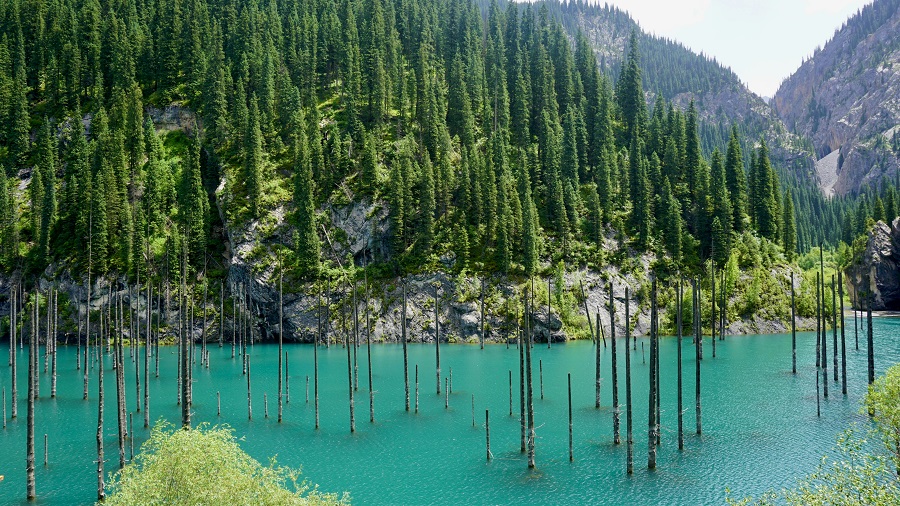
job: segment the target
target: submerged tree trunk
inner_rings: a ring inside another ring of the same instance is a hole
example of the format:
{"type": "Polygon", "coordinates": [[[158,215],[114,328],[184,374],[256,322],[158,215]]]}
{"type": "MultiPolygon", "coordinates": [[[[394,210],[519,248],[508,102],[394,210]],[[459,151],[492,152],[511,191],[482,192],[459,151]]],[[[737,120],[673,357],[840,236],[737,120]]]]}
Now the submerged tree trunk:
{"type": "Polygon", "coordinates": [[[626,387],[626,445],[627,449],[626,458],[626,470],[627,474],[633,474],[633,443],[632,405],[631,384],[631,354],[628,349],[628,345],[630,336],[630,312],[629,289],[626,285],[625,292],[625,336],[626,340],[625,355],[625,365],[626,369],[625,373],[626,387]]]}
{"type": "MultiPolygon", "coordinates": [[[[27,410],[26,464],[26,484],[27,492],[26,497],[28,501],[32,501],[36,499],[35,482],[35,460],[34,439],[35,433],[34,420],[35,412],[34,408],[35,398],[35,386],[34,377],[37,373],[36,368],[36,341],[33,337],[29,343],[28,387],[27,410]]],[[[32,325],[36,324],[34,317],[32,317],[32,325]]],[[[102,485],[102,473],[99,480],[102,485]]],[[[15,406],[15,397],[13,401],[15,406]]]]}
{"type": "MultiPolygon", "coordinates": [[[[523,323],[523,327],[518,337],[519,359],[519,372],[520,412],[521,435],[520,440],[521,444],[520,451],[524,453],[527,449],[527,428],[525,399],[526,395],[525,390],[524,351],[527,341],[523,341],[528,332],[528,324],[527,319],[523,323]]],[[[529,308],[527,286],[523,299],[525,310],[523,314],[523,319],[528,313],[529,308]]]]}
{"type": "Polygon", "coordinates": [[[441,376],[440,361],[440,349],[439,342],[440,344],[439,323],[439,289],[436,285],[435,290],[435,336],[436,368],[436,382],[437,394],[440,395],[441,391],[441,387],[440,380],[441,376]]]}
{"type": "MultiPolygon", "coordinates": [[[[348,375],[349,404],[350,426],[351,433],[355,433],[354,399],[353,392],[354,391],[353,384],[353,365],[351,359],[351,348],[353,347],[349,341],[349,336],[347,332],[346,325],[344,325],[345,340],[347,353],[348,375]]],[[[346,323],[346,301],[343,306],[344,316],[344,320],[346,323]]]]}
{"type": "Polygon", "coordinates": [[[406,332],[407,304],[407,288],[404,282],[402,291],[403,293],[403,300],[401,318],[401,335],[403,354],[403,370],[404,378],[405,400],[405,409],[408,413],[410,409],[409,375],[408,372],[408,361],[407,338],[406,332]]]}
{"type": "Polygon", "coordinates": [[[792,270],[791,275],[791,320],[792,366],[792,373],[796,374],[796,332],[796,307],[794,281],[794,274],[792,270]]]}
{"type": "Polygon", "coordinates": [[[365,274],[366,314],[366,337],[368,384],[370,407],[370,423],[374,423],[375,419],[374,414],[374,396],[372,370],[371,349],[371,326],[369,318],[369,290],[367,280],[367,273],[365,274]]]}
{"type": "Polygon", "coordinates": [[[842,394],[846,396],[847,394],[847,379],[846,356],[845,321],[844,323],[844,298],[842,278],[842,272],[838,271],[838,286],[840,302],[840,317],[841,339],[841,362],[842,394]]]}
{"type": "Polygon", "coordinates": [[[535,468],[535,432],[534,419],[533,396],[532,365],[531,352],[531,333],[527,337],[527,343],[525,351],[527,392],[527,409],[528,439],[528,468],[535,468]]]}
{"type": "MultiPolygon", "coordinates": [[[[282,375],[283,369],[282,356],[283,358],[283,336],[284,332],[283,311],[283,267],[279,256],[279,326],[278,349],[278,417],[278,423],[282,423],[283,413],[283,396],[282,398],[283,379],[282,375]]],[[[317,335],[316,342],[318,337],[317,335]]],[[[321,304],[321,296],[320,301],[321,304]]]]}
{"type": "Polygon", "coordinates": [[[875,379],[874,351],[873,326],[871,302],[867,300],[866,308],[867,330],[867,351],[868,373],[868,384],[870,385],[874,383],[875,379]]]}
{"type": "Polygon", "coordinates": [[[833,368],[833,381],[837,384],[839,375],[838,366],[838,349],[837,326],[837,306],[836,295],[835,276],[832,275],[831,283],[832,301],[832,338],[833,336],[832,347],[833,352],[832,354],[833,360],[832,364],[833,368]]]}
{"type": "Polygon", "coordinates": [[[683,412],[683,384],[682,361],[682,350],[683,330],[682,323],[683,314],[682,310],[683,298],[683,280],[680,276],[676,290],[676,317],[677,351],[677,400],[678,422],[678,449],[683,451],[684,447],[683,412]]]}
{"type": "Polygon", "coordinates": [[[648,469],[655,469],[656,467],[657,420],[656,415],[656,386],[657,382],[656,377],[656,330],[655,326],[656,308],[656,279],[654,274],[652,283],[651,300],[650,343],[649,391],[648,422],[648,469]]]}
{"type": "Polygon", "coordinates": [[[104,467],[104,448],[103,441],[104,419],[104,358],[101,354],[98,361],[98,422],[96,435],[97,449],[97,493],[98,501],[102,502],[105,498],[104,467]]]}
{"type": "Polygon", "coordinates": [[[126,407],[124,373],[124,354],[123,335],[124,329],[122,329],[123,317],[121,306],[121,300],[119,300],[116,308],[117,320],[117,334],[114,349],[116,376],[117,400],[118,441],[119,459],[119,466],[121,470],[125,465],[125,439],[127,430],[126,425],[126,407]]]}
{"type": "Polygon", "coordinates": [[[18,291],[18,287],[14,287],[12,299],[11,310],[10,345],[11,400],[11,418],[17,418],[17,365],[16,338],[18,323],[17,305],[18,301],[16,295],[18,291]]]}
{"type": "MultiPolygon", "coordinates": [[[[613,422],[613,426],[614,444],[620,444],[620,412],[618,398],[617,361],[617,348],[615,336],[615,309],[613,293],[613,286],[610,282],[609,289],[610,331],[611,335],[610,343],[611,347],[611,364],[612,386],[613,422]]],[[[627,352],[627,344],[626,346],[626,354],[627,352]]]]}
{"type": "Polygon", "coordinates": [[[698,281],[693,281],[694,302],[695,342],[696,358],[695,362],[696,376],[695,392],[696,400],[696,432],[699,436],[702,432],[701,394],[701,373],[702,343],[699,316],[699,302],[700,296],[698,288],[698,281]]]}

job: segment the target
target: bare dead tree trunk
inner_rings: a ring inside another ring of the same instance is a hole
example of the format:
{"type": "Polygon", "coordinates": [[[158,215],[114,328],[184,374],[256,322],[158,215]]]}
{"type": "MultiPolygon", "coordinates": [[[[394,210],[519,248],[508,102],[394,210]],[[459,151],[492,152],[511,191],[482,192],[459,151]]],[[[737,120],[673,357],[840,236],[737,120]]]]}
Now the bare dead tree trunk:
{"type": "MultiPolygon", "coordinates": [[[[350,418],[350,428],[351,434],[355,432],[354,398],[353,393],[354,390],[353,385],[353,365],[351,359],[351,348],[355,348],[349,342],[349,337],[347,334],[346,324],[344,330],[347,354],[348,374],[349,406],[350,418]]],[[[346,306],[346,300],[343,306],[344,320],[346,323],[346,315],[347,311],[346,306]]]]}
{"type": "Polygon", "coordinates": [[[439,342],[440,344],[439,321],[439,289],[436,285],[435,290],[435,341],[436,349],[435,347],[436,355],[436,376],[437,394],[440,395],[441,391],[441,387],[440,380],[441,376],[440,361],[440,349],[439,342]]]}
{"type": "Polygon", "coordinates": [[[796,303],[795,298],[794,275],[793,270],[791,273],[791,324],[792,346],[792,373],[796,375],[796,303]]]}
{"type": "Polygon", "coordinates": [[[359,335],[359,322],[356,279],[354,278],[352,289],[353,295],[353,318],[354,322],[353,357],[353,382],[354,390],[358,390],[358,359],[359,335]]]}
{"type": "MultiPolygon", "coordinates": [[[[283,369],[282,359],[283,355],[283,336],[284,332],[283,309],[283,265],[279,254],[279,326],[278,351],[278,423],[282,423],[283,413],[283,398],[282,393],[283,383],[283,379],[282,375],[283,369]]],[[[316,338],[316,346],[317,348],[318,335],[316,338]]],[[[318,423],[315,425],[318,427],[318,423]]]]}
{"type": "Polygon", "coordinates": [[[374,423],[375,419],[374,414],[374,396],[372,370],[371,351],[371,331],[369,301],[369,289],[367,281],[367,272],[364,271],[365,281],[365,286],[366,322],[366,335],[368,384],[370,407],[370,423],[374,423]]]}
{"type": "MultiPolygon", "coordinates": [[[[613,421],[614,444],[620,444],[620,412],[618,398],[617,359],[617,347],[615,337],[615,309],[612,282],[609,285],[609,310],[610,314],[611,348],[611,363],[612,385],[613,421]]],[[[627,352],[627,341],[626,343],[626,354],[627,352]]]]}
{"type": "Polygon", "coordinates": [[[149,379],[149,361],[151,349],[152,323],[152,286],[148,278],[147,289],[146,330],[144,346],[144,401],[143,405],[144,409],[144,427],[148,428],[150,424],[149,405],[150,394],[149,379]]]}
{"type": "Polygon", "coordinates": [[[678,449],[683,451],[684,447],[683,414],[683,385],[682,362],[682,350],[683,328],[682,323],[683,313],[682,309],[683,299],[683,280],[680,276],[676,290],[676,311],[677,355],[677,399],[678,421],[678,449]]]}
{"type": "MultiPolygon", "coordinates": [[[[574,460],[573,445],[573,426],[572,405],[571,382],[571,373],[567,373],[568,395],[568,411],[569,425],[568,424],[569,431],[569,459],[571,463],[574,460]]],[[[613,343],[614,346],[614,340],[613,343]]]]}
{"type": "Polygon", "coordinates": [[[19,291],[17,286],[13,291],[13,301],[11,307],[10,351],[11,357],[10,361],[11,385],[11,418],[17,418],[17,353],[15,349],[16,343],[17,328],[19,324],[17,308],[18,298],[15,294],[19,291]]]}
{"type": "Polygon", "coordinates": [[[844,296],[843,287],[842,272],[838,271],[838,286],[840,302],[840,317],[841,339],[841,365],[842,393],[845,397],[847,394],[847,379],[846,356],[845,321],[844,323],[844,296]]]}
{"type": "Polygon", "coordinates": [[[832,300],[832,329],[833,345],[832,349],[833,363],[833,381],[837,384],[839,375],[838,366],[838,349],[837,326],[837,309],[835,276],[832,274],[831,284],[832,300]]]}
{"type": "MultiPolygon", "coordinates": [[[[36,341],[33,337],[29,343],[29,356],[27,412],[26,464],[26,484],[27,492],[26,497],[28,501],[32,501],[36,499],[35,482],[35,461],[34,438],[35,432],[34,423],[35,409],[34,411],[35,397],[35,383],[33,378],[37,374],[36,367],[36,341]]],[[[32,327],[37,323],[32,312],[32,327]]],[[[15,398],[12,403],[15,405],[15,398]]]]}
{"type": "Polygon", "coordinates": [[[125,449],[126,425],[126,406],[124,376],[124,344],[123,346],[124,331],[123,327],[124,319],[121,296],[118,296],[115,304],[116,326],[116,337],[114,345],[114,360],[116,376],[117,410],[117,416],[119,463],[119,469],[125,467],[125,449]]]}
{"type": "Polygon", "coordinates": [[[250,359],[248,354],[247,363],[247,383],[248,415],[248,420],[252,420],[252,409],[251,386],[251,372],[250,359]]]}
{"type": "Polygon", "coordinates": [[[628,341],[631,337],[631,303],[628,292],[628,288],[626,285],[625,290],[625,433],[626,442],[625,471],[628,475],[634,473],[634,433],[632,432],[631,411],[631,354],[628,350],[628,341]]]}
{"type": "Polygon", "coordinates": [[[700,321],[699,301],[700,303],[699,282],[696,280],[692,281],[693,287],[693,298],[695,342],[695,350],[696,354],[695,361],[696,378],[695,385],[696,411],[696,432],[699,436],[702,432],[701,394],[701,373],[702,345],[700,321]]]}
{"type": "Polygon", "coordinates": [[[525,350],[527,392],[528,432],[529,430],[528,443],[528,468],[535,468],[535,431],[534,420],[533,397],[533,388],[531,360],[531,334],[527,335],[528,343],[525,350]]]}
{"type": "Polygon", "coordinates": [[[401,318],[401,335],[403,354],[404,380],[405,396],[405,409],[408,413],[410,409],[409,375],[408,372],[408,361],[407,338],[406,332],[407,320],[407,287],[404,281],[402,291],[403,300],[401,318]]]}
{"type": "Polygon", "coordinates": [[[583,287],[583,283],[579,280],[580,289],[582,297],[584,310],[587,318],[593,344],[599,344],[597,336],[595,334],[591,317],[588,306],[588,301],[583,287]]]}
{"type": "Polygon", "coordinates": [[[648,424],[648,469],[652,470],[656,468],[656,445],[657,441],[656,396],[656,330],[655,326],[656,306],[656,278],[653,274],[651,297],[650,345],[649,391],[648,424]]]}
{"type": "Polygon", "coordinates": [[[485,296],[485,283],[483,275],[481,281],[480,306],[480,347],[483,351],[485,342],[485,333],[486,329],[485,320],[485,304],[484,300],[485,296]]]}
{"type": "Polygon", "coordinates": [[[875,377],[874,352],[873,325],[871,303],[871,295],[869,295],[869,299],[866,303],[867,333],[867,346],[868,384],[870,385],[874,383],[875,377]]]}
{"type": "Polygon", "coordinates": [[[96,436],[97,448],[97,493],[98,501],[102,502],[105,498],[104,467],[105,462],[104,457],[103,432],[104,422],[104,359],[101,354],[98,361],[98,423],[96,436]]]}
{"type": "Polygon", "coordinates": [[[491,460],[492,456],[490,449],[490,434],[489,415],[489,411],[487,408],[485,411],[485,417],[486,439],[486,458],[489,462],[491,460]]]}
{"type": "MultiPolygon", "coordinates": [[[[519,357],[519,382],[520,404],[521,446],[520,450],[523,454],[527,449],[527,425],[525,401],[526,394],[525,392],[524,349],[526,345],[525,337],[529,331],[528,320],[525,319],[518,339],[519,357]]],[[[523,314],[523,319],[529,312],[529,306],[528,289],[526,287],[523,299],[525,310],[523,314]]]]}

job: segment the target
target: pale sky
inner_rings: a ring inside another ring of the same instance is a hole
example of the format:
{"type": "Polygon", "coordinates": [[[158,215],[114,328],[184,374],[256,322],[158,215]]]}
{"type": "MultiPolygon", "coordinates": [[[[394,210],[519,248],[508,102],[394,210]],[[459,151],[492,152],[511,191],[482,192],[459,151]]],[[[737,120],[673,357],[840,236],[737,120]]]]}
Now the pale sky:
{"type": "Polygon", "coordinates": [[[851,15],[873,0],[606,0],[611,4],[629,12],[645,31],[676,40],[695,51],[714,57],[722,64],[731,68],[752,91],[763,97],[772,97],[783,79],[791,75],[807,57],[811,56],[817,46],[823,46],[851,15]]]}

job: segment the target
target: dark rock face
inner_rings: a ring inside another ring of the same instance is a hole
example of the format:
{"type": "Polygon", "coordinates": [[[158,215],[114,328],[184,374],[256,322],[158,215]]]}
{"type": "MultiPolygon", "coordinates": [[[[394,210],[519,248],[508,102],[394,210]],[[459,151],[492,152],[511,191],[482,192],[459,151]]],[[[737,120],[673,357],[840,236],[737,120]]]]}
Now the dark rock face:
{"type": "Polygon", "coordinates": [[[864,252],[846,270],[848,292],[855,307],[866,308],[868,303],[872,310],[900,310],[900,218],[895,218],[891,226],[879,221],[870,233],[864,252]]]}

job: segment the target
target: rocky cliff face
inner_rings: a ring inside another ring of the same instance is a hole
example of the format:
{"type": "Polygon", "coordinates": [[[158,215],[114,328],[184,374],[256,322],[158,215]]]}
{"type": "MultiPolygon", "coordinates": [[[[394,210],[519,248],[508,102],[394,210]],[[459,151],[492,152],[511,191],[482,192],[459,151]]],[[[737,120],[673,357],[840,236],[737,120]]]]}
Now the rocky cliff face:
{"type": "Polygon", "coordinates": [[[849,20],[822,49],[818,51],[781,85],[773,100],[776,111],[788,127],[812,141],[819,160],[832,153],[838,159],[836,164],[820,164],[827,176],[823,175],[824,190],[840,195],[855,192],[867,184],[874,183],[884,177],[897,177],[900,146],[897,142],[900,118],[900,0],[878,0],[849,20]]]}
{"type": "Polygon", "coordinates": [[[900,218],[896,218],[890,227],[880,220],[870,232],[865,249],[846,270],[848,292],[855,307],[863,308],[870,307],[874,310],[900,310],[900,218]]]}

